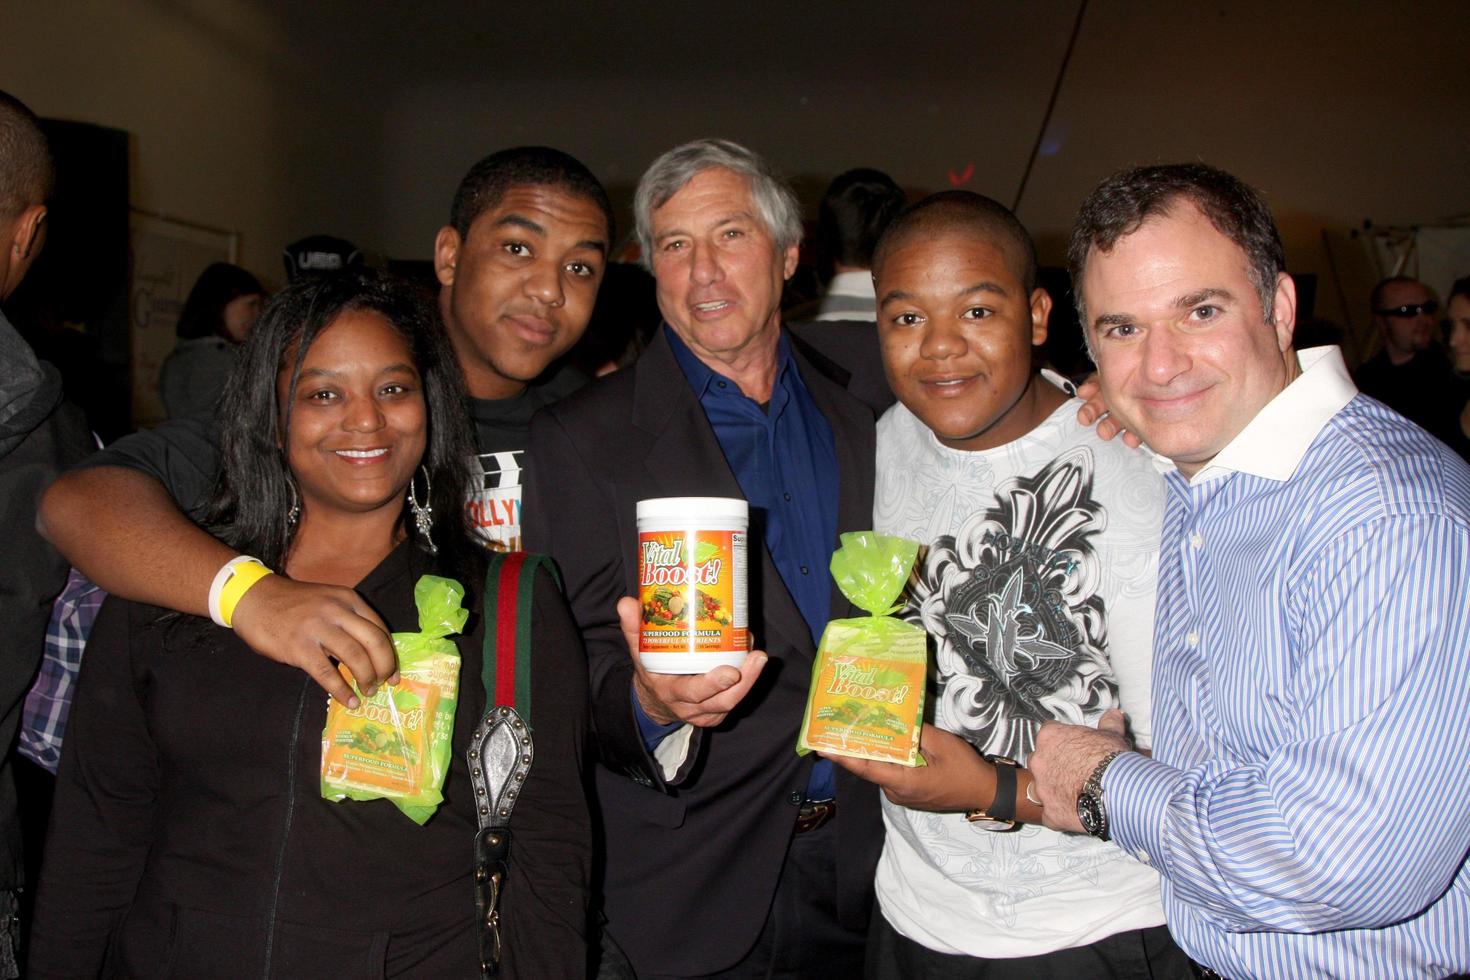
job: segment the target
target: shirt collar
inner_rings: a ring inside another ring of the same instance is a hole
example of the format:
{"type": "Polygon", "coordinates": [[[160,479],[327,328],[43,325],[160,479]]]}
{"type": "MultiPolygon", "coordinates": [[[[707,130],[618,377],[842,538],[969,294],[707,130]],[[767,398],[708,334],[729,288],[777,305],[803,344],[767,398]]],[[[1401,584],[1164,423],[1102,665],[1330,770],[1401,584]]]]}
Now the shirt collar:
{"type": "MultiPolygon", "coordinates": [[[[727,393],[745,397],[735,381],[713,369],[692,352],[673,329],[665,323],[663,328],[676,360],[689,383],[697,399],[702,399],[718,379],[728,382],[727,393]]],[[[784,329],[781,329],[778,341],[776,381],[772,391],[785,385],[788,374],[794,367],[794,359],[784,329]]]]}
{"type": "MultiPolygon", "coordinates": [[[[1310,446],[1322,429],[1357,393],[1338,347],[1324,346],[1297,351],[1300,375],[1265,405],[1220,453],[1188,481],[1193,486],[1236,472],[1244,473],[1280,482],[1290,480],[1310,446]]],[[[1175,468],[1171,461],[1155,456],[1159,467],[1164,472],[1175,468]]]]}

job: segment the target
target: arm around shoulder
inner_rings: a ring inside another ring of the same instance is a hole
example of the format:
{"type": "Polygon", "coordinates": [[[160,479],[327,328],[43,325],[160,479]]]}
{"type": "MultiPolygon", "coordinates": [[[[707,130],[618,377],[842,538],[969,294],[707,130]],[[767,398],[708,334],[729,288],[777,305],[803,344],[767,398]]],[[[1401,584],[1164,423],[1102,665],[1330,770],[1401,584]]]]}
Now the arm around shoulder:
{"type": "Polygon", "coordinates": [[[143,471],[125,466],[105,465],[74,470],[59,477],[43,495],[39,517],[42,532],[72,564],[111,594],[196,615],[208,615],[208,586],[218,569],[237,554],[185,516],[162,483],[143,471]]]}
{"type": "MultiPolygon", "coordinates": [[[[40,510],[41,531],[74,566],[111,594],[197,616],[209,616],[209,587],[222,566],[239,554],[196,524],[183,511],[159,474],[168,471],[166,463],[144,466],[128,462],[134,456],[110,449],[96,457],[108,465],[87,466],[64,474],[46,491],[40,510]]],[[[329,658],[345,663],[362,689],[369,693],[396,671],[396,661],[382,621],[352,590],[271,576],[257,584],[240,602],[234,624],[247,644],[266,657],[303,669],[337,700],[350,704],[354,696],[329,658]]]]}

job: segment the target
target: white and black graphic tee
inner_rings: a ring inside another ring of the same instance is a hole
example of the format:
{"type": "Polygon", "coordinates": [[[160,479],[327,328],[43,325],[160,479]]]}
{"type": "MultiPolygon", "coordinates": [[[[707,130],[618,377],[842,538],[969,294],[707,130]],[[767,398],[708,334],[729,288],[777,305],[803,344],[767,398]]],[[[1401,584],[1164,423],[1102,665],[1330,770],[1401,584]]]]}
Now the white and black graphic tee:
{"type": "Polygon", "coordinates": [[[525,449],[507,449],[478,455],[472,466],[472,489],[467,505],[470,525],[486,544],[494,550],[514,551],[520,549],[522,465],[525,449]]]}
{"type": "Polygon", "coordinates": [[[513,397],[499,400],[470,399],[469,406],[476,430],[478,455],[471,463],[473,481],[466,507],[469,524],[489,549],[501,551],[513,551],[521,549],[521,517],[523,476],[530,419],[537,410],[566,396],[586,383],[586,377],[573,369],[565,367],[513,397]]]}
{"type": "MultiPolygon", "coordinates": [[[[980,751],[1026,760],[1044,720],[1093,724],[1107,708],[1123,707],[1141,747],[1148,745],[1152,621],[1164,487],[1147,454],[1101,440],[1074,420],[1079,404],[1074,398],[1024,437],[992,450],[969,452],[948,449],[900,403],[885,413],[878,426],[875,528],[925,544],[910,585],[904,617],[923,626],[934,641],[929,699],[935,725],[964,737],[980,751]]],[[[1157,872],[1111,844],[1029,825],[1014,833],[996,833],[965,821],[962,815],[907,810],[883,800],[887,836],[875,884],[884,915],[899,933],[935,951],[992,958],[1034,955],[1093,942],[1115,933],[1163,923],[1157,872]]]]}

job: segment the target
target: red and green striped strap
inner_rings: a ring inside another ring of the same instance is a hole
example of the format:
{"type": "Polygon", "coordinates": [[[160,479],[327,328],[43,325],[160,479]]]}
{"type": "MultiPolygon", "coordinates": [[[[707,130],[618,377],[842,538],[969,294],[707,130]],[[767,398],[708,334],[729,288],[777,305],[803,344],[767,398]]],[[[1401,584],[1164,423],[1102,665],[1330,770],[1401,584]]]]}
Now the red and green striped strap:
{"type": "Polygon", "coordinates": [[[482,673],[488,706],[513,706],[529,726],[531,722],[531,646],[532,608],[536,570],[543,565],[556,577],[555,569],[547,556],[522,552],[495,552],[490,555],[486,576],[483,603],[485,625],[482,673]]]}

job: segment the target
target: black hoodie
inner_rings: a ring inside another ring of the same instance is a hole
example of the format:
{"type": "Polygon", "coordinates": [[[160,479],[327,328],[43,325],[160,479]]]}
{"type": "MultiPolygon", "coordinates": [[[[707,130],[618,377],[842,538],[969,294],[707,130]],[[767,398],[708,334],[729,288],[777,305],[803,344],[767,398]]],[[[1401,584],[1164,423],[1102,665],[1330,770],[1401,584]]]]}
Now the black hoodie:
{"type": "Polygon", "coordinates": [[[60,471],[94,448],[82,413],[62,398],[61,378],[52,366],[40,361],[0,313],[0,536],[5,560],[0,561],[0,745],[5,751],[0,763],[0,889],[13,889],[23,884],[16,791],[10,766],[10,748],[14,746],[24,696],[40,663],[51,603],[64,586],[69,565],[36,531],[36,513],[41,493],[60,471]]]}

